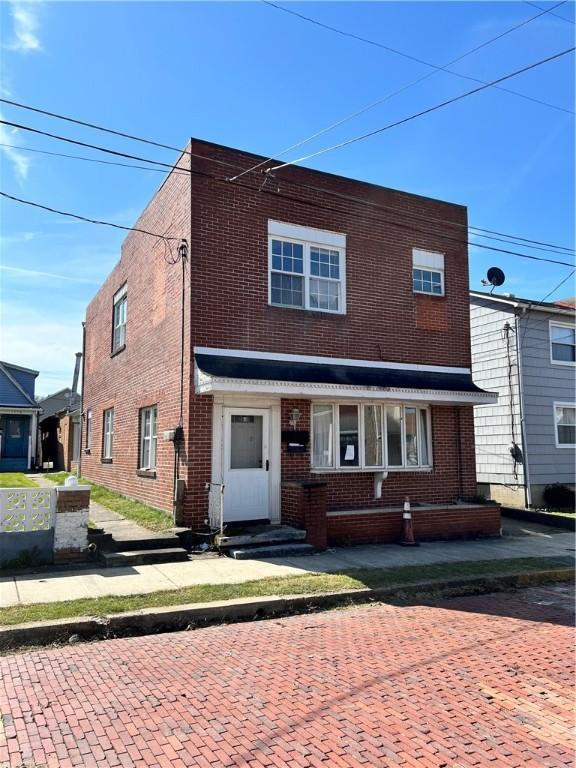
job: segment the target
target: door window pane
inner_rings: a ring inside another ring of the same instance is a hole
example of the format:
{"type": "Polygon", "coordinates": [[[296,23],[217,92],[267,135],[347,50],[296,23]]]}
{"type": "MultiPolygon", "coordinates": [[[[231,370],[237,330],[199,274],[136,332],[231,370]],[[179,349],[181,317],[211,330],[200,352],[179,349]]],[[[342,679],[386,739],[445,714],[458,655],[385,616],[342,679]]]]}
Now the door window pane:
{"type": "Polygon", "coordinates": [[[314,467],[333,467],[333,410],[332,405],[314,405],[312,411],[313,429],[312,462],[314,467]]]}
{"type": "Polygon", "coordinates": [[[416,408],[410,407],[405,407],[405,428],[406,462],[407,466],[418,466],[418,460],[417,424],[416,417],[417,412],[416,408]]]}
{"type": "Polygon", "coordinates": [[[359,466],[358,446],[359,448],[358,433],[358,407],[355,405],[339,405],[340,435],[340,467],[359,466]]]}
{"type": "Polygon", "coordinates": [[[230,429],[230,469],[254,469],[263,467],[262,456],[263,417],[259,415],[232,415],[230,429]]]}
{"type": "Polygon", "coordinates": [[[389,406],[386,408],[387,416],[387,440],[388,462],[388,466],[402,466],[402,449],[401,426],[401,410],[400,406],[389,406]]]}
{"type": "Polygon", "coordinates": [[[382,457],[382,406],[364,406],[364,434],[365,466],[381,466],[383,462],[382,457]]]}

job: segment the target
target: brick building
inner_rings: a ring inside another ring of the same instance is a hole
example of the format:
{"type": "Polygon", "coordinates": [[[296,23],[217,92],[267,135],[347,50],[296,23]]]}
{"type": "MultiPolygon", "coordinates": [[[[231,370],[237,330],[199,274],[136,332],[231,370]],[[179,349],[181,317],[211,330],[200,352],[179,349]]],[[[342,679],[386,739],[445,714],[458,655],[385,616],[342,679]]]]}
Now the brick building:
{"type": "Polygon", "coordinates": [[[82,471],[84,477],[170,512],[178,495],[178,516],[194,529],[206,522],[224,484],[224,522],[267,521],[317,529],[332,542],[397,539],[404,498],[418,504],[414,524],[423,537],[499,533],[498,510],[462,503],[476,494],[473,404],[494,402],[494,395],[478,390],[471,379],[466,208],[304,168],[290,167],[266,175],[261,168],[233,179],[264,158],[193,139],[134,227],[166,236],[167,241],[133,230],[125,240],[120,261],[86,310],[82,471]],[[185,259],[178,245],[187,240],[185,259]]]}

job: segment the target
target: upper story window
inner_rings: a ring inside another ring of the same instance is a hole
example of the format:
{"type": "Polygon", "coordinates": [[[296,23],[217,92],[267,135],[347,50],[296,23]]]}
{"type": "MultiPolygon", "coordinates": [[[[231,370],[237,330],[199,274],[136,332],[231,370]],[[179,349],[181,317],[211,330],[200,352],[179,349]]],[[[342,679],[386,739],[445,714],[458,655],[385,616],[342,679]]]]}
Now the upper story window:
{"type": "Polygon", "coordinates": [[[345,258],[346,236],[342,234],[273,221],[268,222],[269,245],[269,303],[278,306],[341,314],[345,313],[345,258]]]}
{"type": "Polygon", "coordinates": [[[102,455],[102,459],[108,460],[112,460],[113,446],[114,418],[114,410],[113,408],[104,410],[103,415],[103,432],[102,455]]]}
{"type": "Polygon", "coordinates": [[[551,362],[568,365],[572,365],[576,364],[576,326],[555,321],[550,321],[550,330],[551,362]]]}
{"type": "Polygon", "coordinates": [[[140,410],[140,440],[139,463],[139,469],[144,470],[154,470],[156,466],[157,442],[157,406],[146,407],[140,410]]]}
{"type": "Polygon", "coordinates": [[[416,293],[422,293],[441,296],[444,296],[444,254],[416,249],[413,249],[413,291],[416,293]]]}
{"type": "Polygon", "coordinates": [[[312,405],[312,468],[329,470],[350,468],[365,469],[412,469],[431,467],[430,419],[429,408],[406,405],[350,404],[321,403],[312,405]]]}
{"type": "Polygon", "coordinates": [[[119,351],[125,347],[126,339],[127,305],[127,286],[126,284],[114,295],[113,302],[113,327],[112,350],[113,354],[119,351]]]}
{"type": "Polygon", "coordinates": [[[576,405],[563,403],[554,403],[555,424],[556,436],[556,443],[557,447],[574,447],[576,444],[576,405]]]}

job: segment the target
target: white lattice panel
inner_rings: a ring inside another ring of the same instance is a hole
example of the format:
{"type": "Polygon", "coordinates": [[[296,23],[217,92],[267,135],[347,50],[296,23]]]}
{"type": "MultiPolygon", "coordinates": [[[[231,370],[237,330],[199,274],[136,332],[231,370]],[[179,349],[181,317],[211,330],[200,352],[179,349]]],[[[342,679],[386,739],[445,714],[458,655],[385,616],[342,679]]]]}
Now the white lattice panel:
{"type": "Polygon", "coordinates": [[[50,489],[20,488],[18,489],[0,489],[0,533],[11,533],[48,530],[54,526],[55,510],[55,490],[50,489]]]}

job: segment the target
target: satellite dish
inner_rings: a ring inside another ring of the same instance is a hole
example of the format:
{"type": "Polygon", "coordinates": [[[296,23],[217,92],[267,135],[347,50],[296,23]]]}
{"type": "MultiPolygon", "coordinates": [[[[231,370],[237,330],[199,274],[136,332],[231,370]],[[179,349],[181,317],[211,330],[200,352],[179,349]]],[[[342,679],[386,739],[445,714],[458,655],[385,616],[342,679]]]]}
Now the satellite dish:
{"type": "Polygon", "coordinates": [[[505,279],[505,274],[500,268],[496,267],[490,267],[487,272],[487,282],[495,287],[499,287],[504,283],[505,279]]]}

